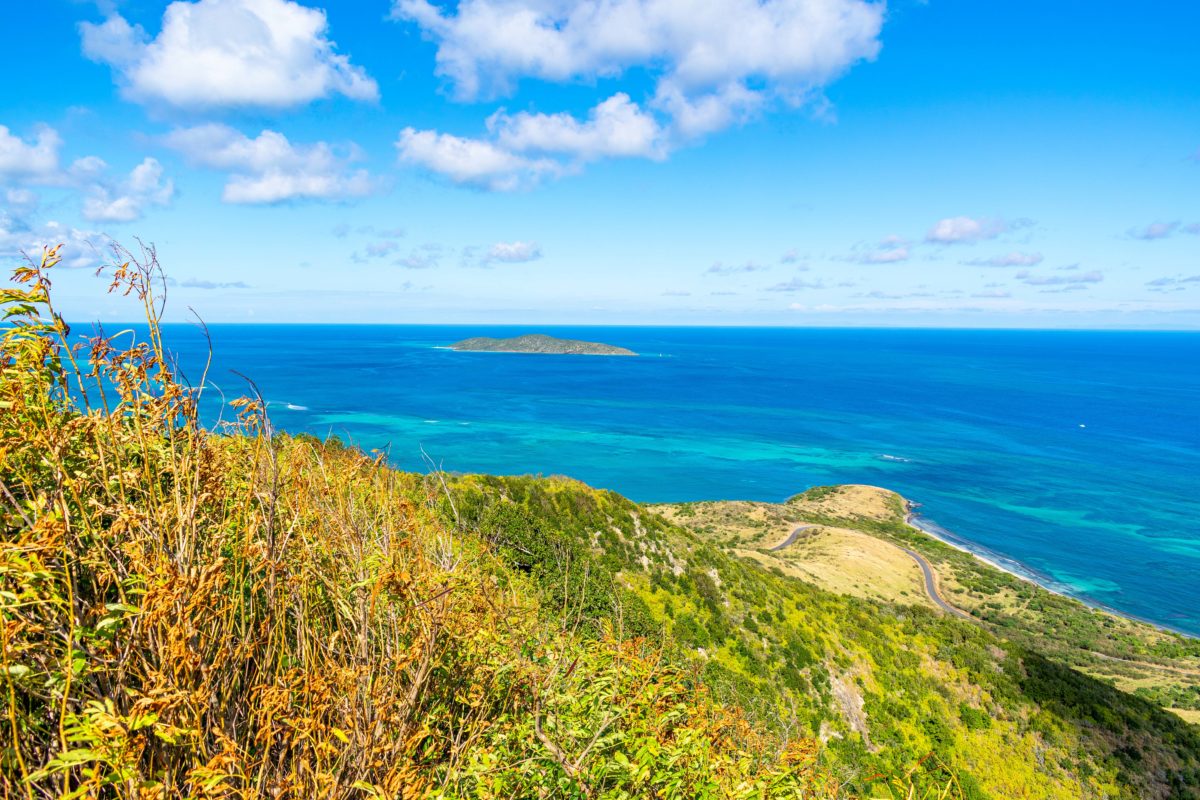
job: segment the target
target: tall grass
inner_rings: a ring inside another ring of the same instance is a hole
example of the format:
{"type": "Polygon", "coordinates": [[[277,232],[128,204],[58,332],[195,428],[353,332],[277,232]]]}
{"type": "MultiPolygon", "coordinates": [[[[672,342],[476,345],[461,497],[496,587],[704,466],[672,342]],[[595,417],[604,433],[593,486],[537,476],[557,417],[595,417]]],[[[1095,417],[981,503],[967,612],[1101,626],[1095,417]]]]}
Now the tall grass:
{"type": "Polygon", "coordinates": [[[481,538],[440,521],[441,482],[391,470],[378,459],[315,439],[274,435],[259,396],[236,399],[237,419],[218,432],[204,429],[197,414],[199,392],[179,376],[163,338],[154,286],[159,274],[152,249],[116,265],[110,291],[128,295],[146,317],[148,334],[76,337],[53,306],[51,279],[60,254],[56,247],[15,272],[13,286],[0,294],[7,320],[0,341],[0,787],[3,797],[675,797],[833,797],[838,790],[817,766],[817,745],[804,739],[785,745],[756,734],[737,711],[714,704],[690,673],[670,664],[657,645],[613,633],[588,638],[546,623],[519,576],[503,568],[481,538]]]}

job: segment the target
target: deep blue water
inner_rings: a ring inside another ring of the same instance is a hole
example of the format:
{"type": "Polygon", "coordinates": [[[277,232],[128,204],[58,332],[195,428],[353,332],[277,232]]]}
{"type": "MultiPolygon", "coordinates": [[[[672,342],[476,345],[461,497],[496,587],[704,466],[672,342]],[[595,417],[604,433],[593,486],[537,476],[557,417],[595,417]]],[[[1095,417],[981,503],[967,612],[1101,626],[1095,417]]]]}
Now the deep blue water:
{"type": "MultiPolygon", "coordinates": [[[[448,471],[566,474],[642,501],[745,499],[779,501],[812,485],[855,482],[887,486],[922,504],[922,514],[981,551],[1016,562],[1057,589],[1166,625],[1200,635],[1200,333],[813,329],[538,328],[551,334],[620,344],[643,354],[639,359],[458,353],[437,347],[474,335],[514,335],[522,330],[484,326],[267,326],[213,325],[215,361],[210,378],[230,399],[245,391],[232,369],[254,377],[279,428],[322,435],[333,432],[368,449],[387,447],[395,465],[421,470],[421,447],[448,471]]],[[[199,374],[203,340],[191,326],[167,326],[168,339],[193,379],[199,374]]],[[[222,410],[220,397],[210,390],[203,410],[210,421],[222,410]]]]}

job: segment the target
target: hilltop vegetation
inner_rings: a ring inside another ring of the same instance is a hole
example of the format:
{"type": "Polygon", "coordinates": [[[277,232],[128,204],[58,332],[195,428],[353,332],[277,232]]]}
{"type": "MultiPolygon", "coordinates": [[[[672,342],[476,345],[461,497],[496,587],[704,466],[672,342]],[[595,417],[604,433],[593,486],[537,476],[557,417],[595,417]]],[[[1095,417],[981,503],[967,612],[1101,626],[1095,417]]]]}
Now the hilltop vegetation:
{"type": "Polygon", "coordinates": [[[624,498],[565,479],[406,474],[341,443],[276,433],[256,392],[235,401],[239,419],[213,432],[198,424],[196,395],[170,361],[149,288],[155,262],[119,266],[113,288],[139,298],[150,322],[147,342],[81,339],[54,312],[49,293],[54,253],[16,273],[18,287],[2,293],[10,324],[0,341],[0,614],[0,790],[13,797],[792,798],[887,797],[1194,797],[1200,782],[1200,733],[1157,705],[1084,675],[1025,640],[916,606],[836,593],[768,568],[624,498]]]}

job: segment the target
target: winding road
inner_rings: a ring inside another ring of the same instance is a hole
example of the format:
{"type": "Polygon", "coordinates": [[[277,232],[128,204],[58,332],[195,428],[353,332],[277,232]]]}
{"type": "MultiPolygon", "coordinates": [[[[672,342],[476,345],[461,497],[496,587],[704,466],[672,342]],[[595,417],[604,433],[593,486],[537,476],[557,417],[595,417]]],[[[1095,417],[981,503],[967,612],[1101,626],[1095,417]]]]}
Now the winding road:
{"type": "Polygon", "coordinates": [[[926,591],[933,602],[946,612],[968,620],[975,621],[973,617],[948,603],[939,593],[936,584],[934,573],[931,566],[925,558],[913,550],[902,547],[900,548],[915,560],[923,572],[926,591]]]}
{"type": "MultiPolygon", "coordinates": [[[[925,589],[929,597],[939,608],[948,613],[970,621],[977,621],[974,617],[948,603],[940,594],[937,587],[935,574],[929,562],[920,554],[908,548],[900,547],[900,549],[914,559],[923,572],[925,589]]],[[[792,545],[803,531],[820,526],[805,523],[794,528],[785,540],[769,549],[770,552],[776,552],[784,549],[792,545]]]]}
{"type": "Polygon", "coordinates": [[[772,552],[781,550],[793,544],[796,540],[801,532],[818,526],[810,524],[805,524],[794,528],[787,538],[779,544],[768,549],[772,552]]]}

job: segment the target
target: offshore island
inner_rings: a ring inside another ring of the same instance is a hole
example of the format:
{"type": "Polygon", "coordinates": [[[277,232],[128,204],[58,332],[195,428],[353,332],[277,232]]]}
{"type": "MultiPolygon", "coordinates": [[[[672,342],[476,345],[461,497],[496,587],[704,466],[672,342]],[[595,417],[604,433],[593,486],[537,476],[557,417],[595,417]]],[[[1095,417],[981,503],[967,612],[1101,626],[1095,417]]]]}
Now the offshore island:
{"type": "Polygon", "coordinates": [[[636,356],[636,353],[626,348],[600,343],[569,339],[563,339],[542,334],[528,334],[509,338],[474,337],[466,339],[450,345],[450,349],[462,352],[494,352],[572,355],[636,356]]]}

